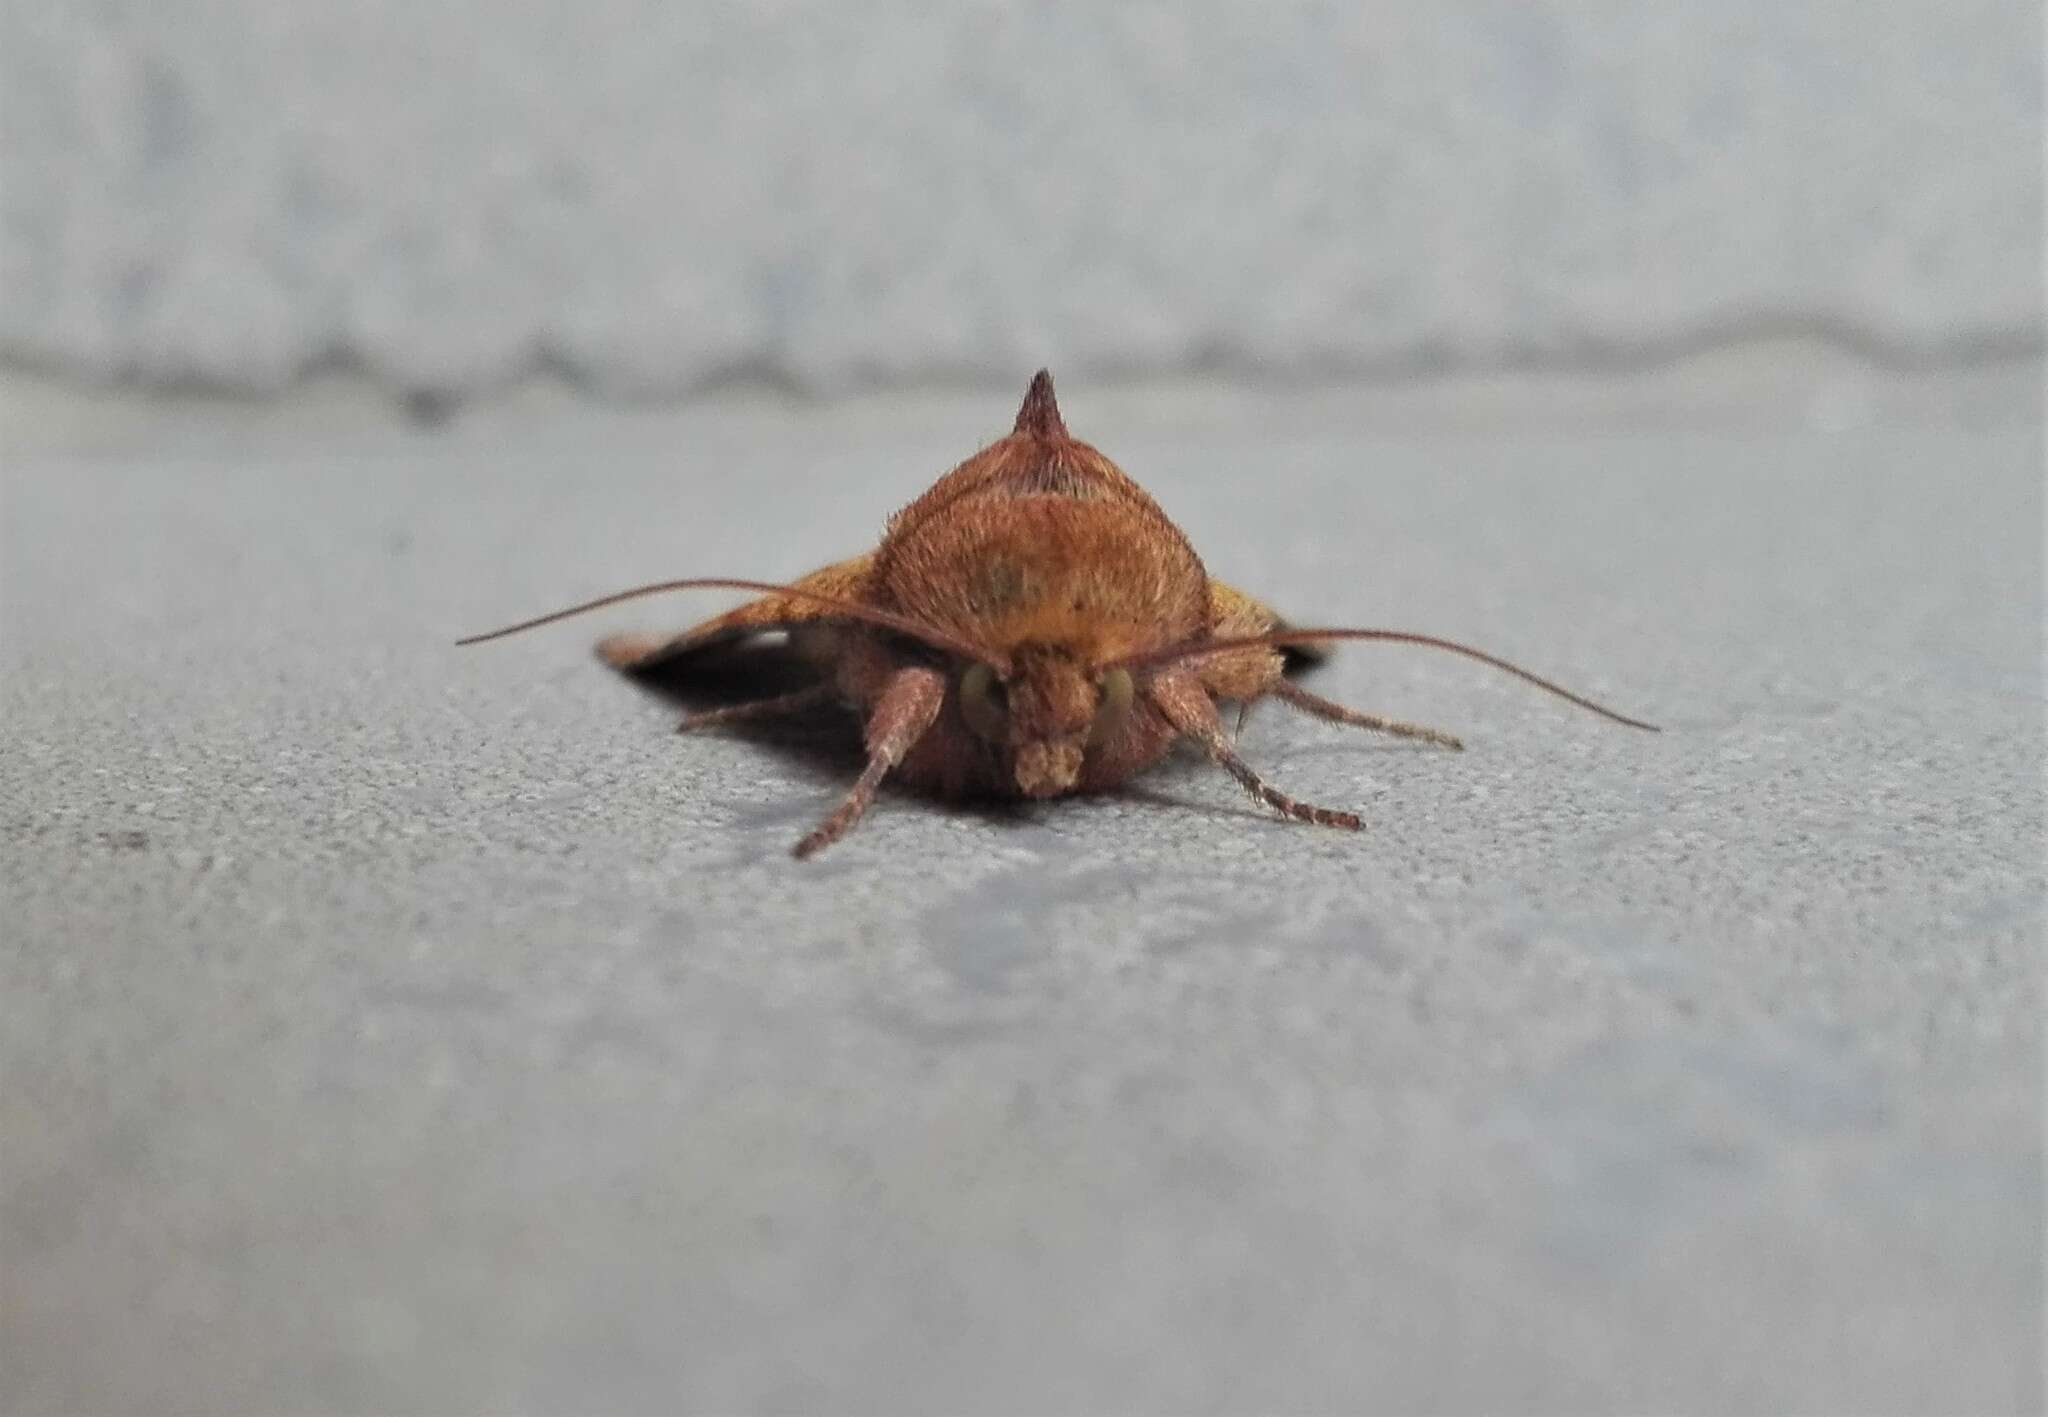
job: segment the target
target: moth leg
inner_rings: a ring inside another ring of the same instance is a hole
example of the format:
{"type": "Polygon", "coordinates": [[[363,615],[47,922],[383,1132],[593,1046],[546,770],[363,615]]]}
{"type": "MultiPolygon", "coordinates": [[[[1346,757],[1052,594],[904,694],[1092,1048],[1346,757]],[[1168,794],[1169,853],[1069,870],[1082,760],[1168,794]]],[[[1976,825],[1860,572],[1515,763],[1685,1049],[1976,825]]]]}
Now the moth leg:
{"type": "Polygon", "coordinates": [[[1311,823],[1353,830],[1361,830],[1362,820],[1354,813],[1319,807],[1299,801],[1271,786],[1239,756],[1223,732],[1214,704],[1199,682],[1190,676],[1168,672],[1154,679],[1147,691],[1153,703],[1179,732],[1195,740],[1254,798],[1286,816],[1311,823]]]}
{"type": "Polygon", "coordinates": [[[804,859],[841,838],[867,809],[883,779],[911,750],[936,719],[945,699],[946,679],[940,672],[920,666],[895,670],[886,683],[866,726],[868,763],[841,803],[821,824],[797,843],[792,854],[804,859]]]}
{"type": "Polygon", "coordinates": [[[835,688],[829,681],[784,694],[693,713],[681,718],[675,731],[682,733],[755,718],[802,711],[835,700],[835,688]]]}
{"type": "Polygon", "coordinates": [[[1307,713],[1331,722],[1401,737],[1426,741],[1456,750],[1462,750],[1464,746],[1460,739],[1447,731],[1361,712],[1314,694],[1289,680],[1281,679],[1270,690],[1274,696],[1307,713]]]}

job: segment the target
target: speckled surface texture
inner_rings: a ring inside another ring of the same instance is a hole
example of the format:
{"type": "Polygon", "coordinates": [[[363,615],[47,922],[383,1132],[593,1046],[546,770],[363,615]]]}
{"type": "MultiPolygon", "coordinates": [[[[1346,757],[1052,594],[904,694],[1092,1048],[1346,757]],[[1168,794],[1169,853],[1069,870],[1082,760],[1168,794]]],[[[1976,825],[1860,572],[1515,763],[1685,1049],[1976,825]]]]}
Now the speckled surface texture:
{"type": "Polygon", "coordinates": [[[1314,682],[1328,694],[1462,730],[1470,752],[1415,751],[1266,710],[1243,747],[1279,784],[1371,817],[1362,837],[1269,821],[1199,761],[1170,765],[1126,798],[961,814],[890,794],[849,840],[807,865],[785,853],[846,780],[844,756],[805,737],[676,739],[670,704],[600,669],[586,651],[602,629],[684,623],[718,597],[644,605],[464,653],[452,636],[635,580],[677,572],[786,575],[863,545],[891,509],[1007,422],[1014,393],[798,409],[743,401],[670,416],[511,406],[427,434],[380,428],[348,411],[97,408],[19,388],[10,404],[1,633],[0,1406],[11,1411],[1455,1411],[2023,1411],[2041,1405],[2042,448],[2028,370],[2000,394],[1873,396],[1880,418],[1580,411],[1546,391],[1469,404],[1062,388],[1069,421],[1151,488],[1221,573],[1299,613],[1461,634],[1664,722],[1656,738],[1609,727],[1456,660],[1351,649],[1314,682]]]}
{"type": "Polygon", "coordinates": [[[825,390],[923,379],[1004,378],[1043,361],[1074,374],[1222,368],[1268,378],[1661,352],[1728,335],[1823,329],[1896,359],[2040,346],[2042,63],[2040,7],[2011,0],[1666,0],[1634,6],[1559,0],[1444,0],[1429,4],[930,5],[609,0],[589,5],[409,0],[13,0],[1,8],[0,356],[93,377],[275,389],[307,365],[349,360],[406,389],[462,393],[548,365],[612,393],[673,393],[741,369],[825,390]]]}

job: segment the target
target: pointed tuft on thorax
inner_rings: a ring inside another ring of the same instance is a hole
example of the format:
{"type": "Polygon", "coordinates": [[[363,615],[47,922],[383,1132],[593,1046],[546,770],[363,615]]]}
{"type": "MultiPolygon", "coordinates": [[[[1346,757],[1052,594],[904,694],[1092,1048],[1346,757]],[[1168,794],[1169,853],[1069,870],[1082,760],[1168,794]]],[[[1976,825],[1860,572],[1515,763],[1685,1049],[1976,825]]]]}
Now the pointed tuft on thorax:
{"type": "Polygon", "coordinates": [[[1067,432],[1056,403],[1051,376],[1047,370],[1041,369],[1033,376],[1015,423],[1014,433],[1042,438],[1065,438],[1067,432]]]}

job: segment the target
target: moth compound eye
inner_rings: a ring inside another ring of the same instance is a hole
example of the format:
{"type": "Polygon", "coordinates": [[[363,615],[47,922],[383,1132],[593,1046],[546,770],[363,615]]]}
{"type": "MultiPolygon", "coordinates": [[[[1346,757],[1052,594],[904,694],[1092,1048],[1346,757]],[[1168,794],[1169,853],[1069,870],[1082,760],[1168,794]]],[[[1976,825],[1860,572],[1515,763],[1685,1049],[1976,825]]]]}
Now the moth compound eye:
{"type": "Polygon", "coordinates": [[[1007,735],[1007,691],[988,664],[976,663],[965,669],[960,681],[959,696],[961,710],[971,729],[984,740],[999,741],[1007,735]]]}
{"type": "Polygon", "coordinates": [[[1134,694],[1133,680],[1129,670],[1113,667],[1103,675],[1100,685],[1102,697],[1091,726],[1089,740],[1091,744],[1100,744],[1114,735],[1130,711],[1134,694]]]}

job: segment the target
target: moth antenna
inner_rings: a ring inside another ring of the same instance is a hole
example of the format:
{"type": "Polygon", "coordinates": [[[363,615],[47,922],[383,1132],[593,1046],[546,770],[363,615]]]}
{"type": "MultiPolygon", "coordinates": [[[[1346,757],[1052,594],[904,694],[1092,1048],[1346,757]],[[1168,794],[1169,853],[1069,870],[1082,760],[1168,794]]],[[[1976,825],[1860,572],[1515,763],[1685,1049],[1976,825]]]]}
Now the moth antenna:
{"type": "Polygon", "coordinates": [[[1277,648],[1335,640],[1374,640],[1418,645],[1447,651],[1484,663],[1575,705],[1617,723],[1649,732],[1661,732],[1656,725],[1622,714],[1499,657],[1458,642],[1419,633],[1381,629],[1313,628],[1283,630],[1260,635],[1218,639],[1125,657],[1100,668],[1147,669],[1247,648],[1277,648]]]}
{"type": "Polygon", "coordinates": [[[731,578],[689,578],[642,585],[456,641],[458,647],[488,642],[640,597],[681,590],[709,588],[737,589],[788,596],[830,608],[844,616],[884,627],[963,657],[989,665],[1005,675],[1011,666],[991,653],[950,634],[884,610],[798,586],[731,578]]]}
{"type": "Polygon", "coordinates": [[[1047,369],[1041,368],[1032,378],[1015,423],[1013,434],[1021,434],[1046,439],[1067,437],[1067,431],[1057,406],[1051,376],[1047,369]]]}

